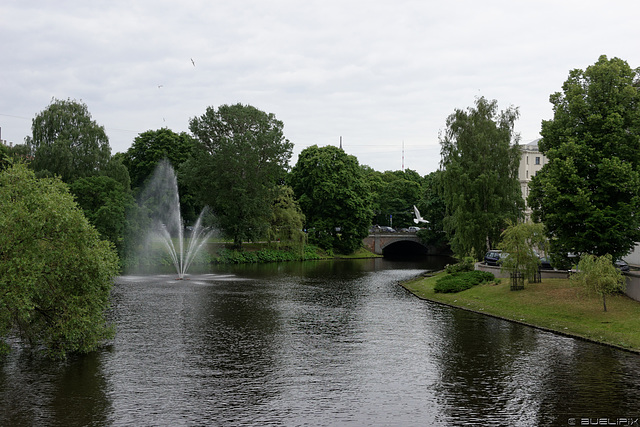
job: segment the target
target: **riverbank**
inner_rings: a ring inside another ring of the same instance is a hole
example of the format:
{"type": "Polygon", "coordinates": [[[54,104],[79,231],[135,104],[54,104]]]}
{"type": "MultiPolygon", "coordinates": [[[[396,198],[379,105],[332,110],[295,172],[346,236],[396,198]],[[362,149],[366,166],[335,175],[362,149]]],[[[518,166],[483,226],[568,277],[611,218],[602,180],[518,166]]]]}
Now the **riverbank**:
{"type": "Polygon", "coordinates": [[[435,292],[434,288],[437,278],[447,273],[442,272],[430,277],[419,277],[401,285],[419,298],[524,324],[553,332],[597,342],[640,354],[640,304],[625,295],[607,296],[607,312],[603,311],[602,298],[595,296],[585,295],[582,289],[572,286],[568,279],[543,279],[542,283],[526,283],[523,291],[510,291],[509,279],[497,279],[497,284],[480,285],[459,293],[444,294],[435,292]]]}

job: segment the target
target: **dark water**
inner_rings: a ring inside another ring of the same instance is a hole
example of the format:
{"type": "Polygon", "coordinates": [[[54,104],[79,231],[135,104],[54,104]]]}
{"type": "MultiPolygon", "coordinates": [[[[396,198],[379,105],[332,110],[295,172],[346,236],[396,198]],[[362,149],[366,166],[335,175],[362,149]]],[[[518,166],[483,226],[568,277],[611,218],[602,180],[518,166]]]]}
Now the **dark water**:
{"type": "Polygon", "coordinates": [[[493,425],[497,426],[580,425],[590,416],[590,422],[618,422],[625,417],[640,417],[640,356],[419,300],[396,284],[442,262],[432,258],[428,263],[402,264],[376,260],[304,263],[255,266],[194,276],[188,281],[175,281],[173,276],[123,276],[116,282],[112,317],[117,326],[117,337],[107,349],[59,364],[15,350],[0,366],[0,425],[99,425],[295,425],[406,426],[493,425]]]}

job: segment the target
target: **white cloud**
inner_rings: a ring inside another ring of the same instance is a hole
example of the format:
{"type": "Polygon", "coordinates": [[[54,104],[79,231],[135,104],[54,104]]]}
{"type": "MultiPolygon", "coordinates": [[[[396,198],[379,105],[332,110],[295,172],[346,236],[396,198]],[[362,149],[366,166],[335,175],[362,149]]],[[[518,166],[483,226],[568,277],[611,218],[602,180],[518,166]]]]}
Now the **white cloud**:
{"type": "Polygon", "coordinates": [[[106,127],[114,151],[125,151],[138,133],[165,126],[177,131],[187,131],[189,118],[203,114],[207,107],[242,102],[274,114],[285,123],[285,134],[295,145],[295,153],[310,145],[338,144],[342,135],[344,149],[377,170],[398,169],[402,166],[402,143],[405,147],[404,166],[424,174],[436,169],[439,161],[438,133],[455,108],[468,108],[479,95],[498,100],[500,108],[517,105],[522,115],[516,126],[525,141],[537,138],[541,120],[551,118],[550,94],[558,90],[572,68],[584,68],[594,63],[600,54],[622,57],[633,67],[640,65],[636,44],[640,30],[631,17],[640,13],[640,4],[616,0],[608,2],[544,1],[521,4],[507,1],[399,2],[336,0],[302,2],[289,0],[219,2],[197,1],[126,1],[82,2],[71,0],[52,3],[6,0],[0,7],[0,37],[11,42],[0,45],[2,93],[0,100],[0,123],[3,139],[21,142],[30,131],[30,120],[47,106],[52,97],[80,99],[86,102],[95,120],[106,127]]]}

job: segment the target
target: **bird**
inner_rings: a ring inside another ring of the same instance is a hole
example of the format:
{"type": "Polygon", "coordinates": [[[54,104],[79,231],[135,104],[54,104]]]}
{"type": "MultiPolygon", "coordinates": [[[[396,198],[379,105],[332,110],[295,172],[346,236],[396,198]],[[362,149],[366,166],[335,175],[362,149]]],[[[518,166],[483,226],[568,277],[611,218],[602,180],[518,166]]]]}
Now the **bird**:
{"type": "Polygon", "coordinates": [[[162,88],[164,86],[160,84],[159,86],[158,84],[158,88],[162,88]]]}
{"type": "Polygon", "coordinates": [[[416,218],[414,218],[414,223],[418,224],[421,223],[428,223],[429,221],[423,219],[419,211],[415,205],[413,207],[416,218]]]}
{"type": "Polygon", "coordinates": [[[191,60],[191,61],[194,67],[195,67],[195,63],[192,57],[191,60]]]}

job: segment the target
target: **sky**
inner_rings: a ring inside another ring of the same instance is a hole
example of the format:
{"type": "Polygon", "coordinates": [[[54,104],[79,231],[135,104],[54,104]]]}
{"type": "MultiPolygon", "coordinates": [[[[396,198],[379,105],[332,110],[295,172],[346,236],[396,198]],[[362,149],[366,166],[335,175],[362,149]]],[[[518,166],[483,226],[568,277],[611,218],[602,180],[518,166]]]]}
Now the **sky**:
{"type": "Polygon", "coordinates": [[[340,145],[362,163],[380,171],[410,169],[424,175],[438,169],[440,160],[439,134],[445,130],[447,117],[457,109],[468,109],[481,96],[498,102],[499,110],[517,106],[520,116],[514,127],[524,144],[538,138],[541,121],[553,118],[549,95],[560,90],[572,69],[585,69],[602,55],[624,59],[633,68],[640,67],[640,2],[633,0],[440,1],[422,0],[274,0],[194,1],[137,0],[55,1],[3,0],[0,4],[0,112],[1,139],[18,144],[31,134],[31,120],[57,98],[84,102],[96,123],[105,127],[113,153],[126,151],[139,133],[165,127],[177,132],[189,132],[189,119],[203,115],[208,107],[242,103],[273,114],[284,123],[284,136],[295,145],[291,165],[306,146],[340,145]]]}

